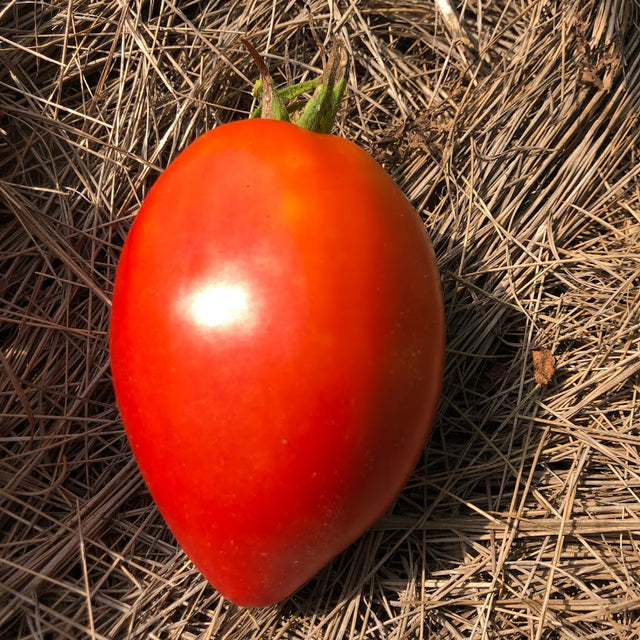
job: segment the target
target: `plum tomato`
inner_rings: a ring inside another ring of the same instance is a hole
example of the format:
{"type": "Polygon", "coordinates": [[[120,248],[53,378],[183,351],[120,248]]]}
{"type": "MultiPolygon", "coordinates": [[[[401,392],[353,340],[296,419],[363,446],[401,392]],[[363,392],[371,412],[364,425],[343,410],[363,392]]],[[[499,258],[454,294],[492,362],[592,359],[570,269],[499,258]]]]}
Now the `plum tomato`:
{"type": "Polygon", "coordinates": [[[148,489],[177,541],[199,570],[222,595],[240,606],[266,606],[288,597],[377,521],[400,493],[424,449],[440,397],[443,370],[445,331],[439,273],[432,245],[419,216],[393,180],[373,158],[356,144],[337,136],[312,132],[285,121],[252,119],[219,126],[191,143],[162,173],[149,192],[126,238],[116,273],[110,331],[113,384],[127,436],[148,489]]]}

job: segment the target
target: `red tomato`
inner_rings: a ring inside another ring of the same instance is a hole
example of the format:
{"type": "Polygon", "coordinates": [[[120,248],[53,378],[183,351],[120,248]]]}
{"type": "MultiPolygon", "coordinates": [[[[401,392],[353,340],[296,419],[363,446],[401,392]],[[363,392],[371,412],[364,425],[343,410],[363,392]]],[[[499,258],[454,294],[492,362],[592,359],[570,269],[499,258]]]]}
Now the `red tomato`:
{"type": "Polygon", "coordinates": [[[396,499],[423,450],[440,396],[443,364],[444,325],[439,276],[433,249],[418,215],[389,176],[365,151],[343,138],[310,132],[287,122],[254,119],[221,126],[199,138],[174,160],[149,192],[125,242],[115,280],[111,326],[112,371],[117,400],[132,449],[155,502],[184,551],[218,591],[237,605],[264,606],[286,598],[372,525],[396,499]]]}

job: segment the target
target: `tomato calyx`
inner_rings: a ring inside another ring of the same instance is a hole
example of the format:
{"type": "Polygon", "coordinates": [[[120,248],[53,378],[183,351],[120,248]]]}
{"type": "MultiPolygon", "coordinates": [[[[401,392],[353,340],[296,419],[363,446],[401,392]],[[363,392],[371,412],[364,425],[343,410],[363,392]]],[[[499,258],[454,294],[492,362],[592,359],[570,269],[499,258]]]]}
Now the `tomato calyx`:
{"type": "Polygon", "coordinates": [[[293,122],[301,127],[314,132],[331,133],[346,88],[349,57],[346,47],[340,41],[335,40],[320,77],[278,89],[276,88],[268,68],[263,58],[246,39],[241,40],[253,58],[261,78],[255,83],[253,90],[254,97],[262,99],[262,103],[253,112],[250,117],[255,118],[259,117],[293,122]],[[312,89],[314,93],[306,103],[299,98],[312,89]]]}

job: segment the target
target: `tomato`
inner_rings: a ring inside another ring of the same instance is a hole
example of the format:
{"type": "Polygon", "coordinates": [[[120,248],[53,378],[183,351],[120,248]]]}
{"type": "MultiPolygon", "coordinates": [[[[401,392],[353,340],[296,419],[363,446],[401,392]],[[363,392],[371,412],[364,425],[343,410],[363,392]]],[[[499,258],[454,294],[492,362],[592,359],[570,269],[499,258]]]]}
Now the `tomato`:
{"type": "Polygon", "coordinates": [[[150,493],[180,545],[211,584],[232,602],[245,606],[266,606],[290,595],[371,526],[397,498],[423,450],[439,400],[443,370],[444,324],[439,274],[433,250],[420,218],[397,186],[374,159],[354,143],[333,135],[313,133],[288,122],[254,119],[219,126],[195,141],[174,160],[149,191],[124,244],[115,280],[110,335],[113,381],[126,433],[150,493]]]}

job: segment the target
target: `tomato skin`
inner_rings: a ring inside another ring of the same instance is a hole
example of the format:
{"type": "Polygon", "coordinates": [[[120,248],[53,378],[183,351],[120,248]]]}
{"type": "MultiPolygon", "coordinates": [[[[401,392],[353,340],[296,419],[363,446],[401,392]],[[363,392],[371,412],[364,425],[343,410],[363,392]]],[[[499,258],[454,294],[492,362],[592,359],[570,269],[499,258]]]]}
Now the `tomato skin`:
{"type": "Polygon", "coordinates": [[[110,334],[113,383],[130,445],[153,498],[179,543],[211,584],[236,605],[265,606],[286,598],[372,525],[386,511],[402,489],[423,450],[439,400],[444,356],[444,319],[439,276],[433,249],[419,217],[394,182],[366,152],[347,140],[332,135],[312,133],[288,122],[254,119],[220,126],[196,140],[166,169],[149,192],[126,239],[115,279],[110,334]]]}

